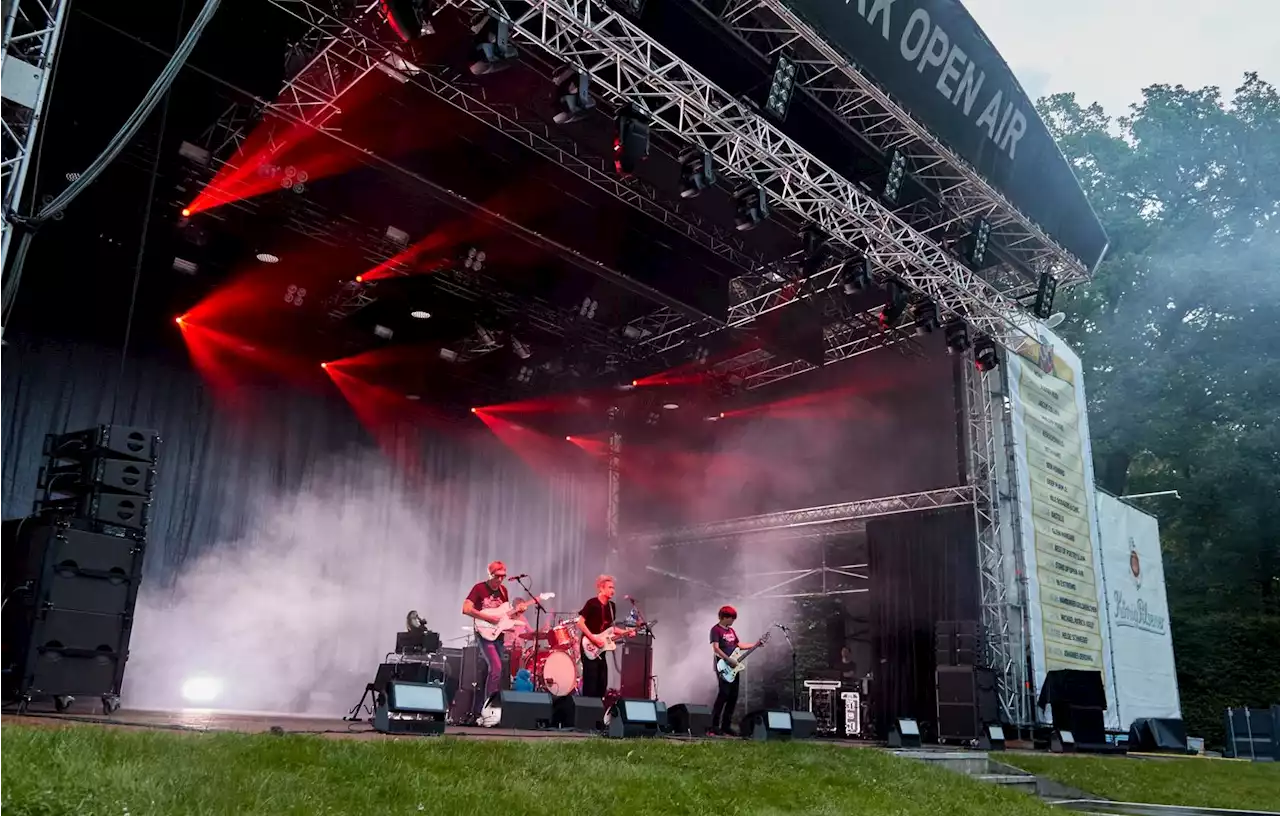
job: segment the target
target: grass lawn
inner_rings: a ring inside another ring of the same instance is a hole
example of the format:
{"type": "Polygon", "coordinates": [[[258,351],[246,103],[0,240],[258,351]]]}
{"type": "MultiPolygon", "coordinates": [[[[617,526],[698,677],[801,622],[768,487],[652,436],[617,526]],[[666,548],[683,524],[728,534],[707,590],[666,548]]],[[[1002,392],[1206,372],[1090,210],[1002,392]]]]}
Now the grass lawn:
{"type": "Polygon", "coordinates": [[[1272,810],[1280,809],[1280,764],[1228,761],[1189,757],[1185,758],[1151,759],[1131,757],[1027,755],[1011,754],[1000,759],[1012,765],[1111,800],[1197,807],[1272,810]]]}
{"type": "Polygon", "coordinates": [[[889,814],[1046,816],[1051,810],[1034,799],[880,751],[801,743],[621,741],[469,741],[463,737],[348,740],[299,735],[196,734],[74,726],[55,728],[3,726],[2,804],[4,815],[59,814],[127,816],[197,814],[369,814],[529,815],[590,814],[733,816],[737,814],[889,814]]]}

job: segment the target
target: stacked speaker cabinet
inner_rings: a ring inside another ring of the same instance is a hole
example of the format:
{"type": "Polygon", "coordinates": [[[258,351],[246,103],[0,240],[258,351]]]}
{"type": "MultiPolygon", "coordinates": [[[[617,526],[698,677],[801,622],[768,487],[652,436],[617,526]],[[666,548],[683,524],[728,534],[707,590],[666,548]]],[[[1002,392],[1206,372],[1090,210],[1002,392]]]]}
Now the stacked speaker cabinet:
{"type": "Polygon", "coordinates": [[[3,610],[4,698],[23,707],[34,702],[49,702],[63,711],[78,698],[100,699],[107,714],[118,707],[143,560],[159,439],[155,432],[119,426],[100,426],[87,431],[48,436],[34,516],[3,523],[5,605],[3,610]]]}

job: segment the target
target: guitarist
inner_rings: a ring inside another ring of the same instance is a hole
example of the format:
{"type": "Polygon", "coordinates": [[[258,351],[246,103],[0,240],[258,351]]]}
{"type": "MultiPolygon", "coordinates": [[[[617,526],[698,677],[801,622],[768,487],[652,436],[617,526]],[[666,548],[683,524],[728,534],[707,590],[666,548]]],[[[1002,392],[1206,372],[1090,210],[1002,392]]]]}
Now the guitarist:
{"type": "MultiPolygon", "coordinates": [[[[463,603],[462,613],[467,616],[492,623],[501,622],[503,615],[497,609],[510,601],[508,591],[504,584],[507,572],[506,565],[501,561],[493,561],[488,566],[488,579],[473,586],[463,603]]],[[[478,716],[491,695],[496,694],[500,689],[503,668],[506,662],[505,647],[501,636],[492,641],[477,637],[478,648],[487,665],[487,676],[477,689],[473,701],[473,714],[478,716]]]]}
{"type": "MultiPolygon", "coordinates": [[[[612,627],[617,635],[627,634],[627,630],[613,625],[616,619],[616,605],[612,599],[615,593],[615,579],[608,575],[600,575],[596,581],[597,594],[585,603],[578,616],[577,625],[584,638],[597,647],[603,647],[607,641],[600,636],[612,627]]],[[[582,696],[600,699],[605,696],[608,684],[608,664],[602,652],[596,659],[589,659],[584,655],[582,662],[582,696]]]]}
{"type": "MultiPolygon", "coordinates": [[[[719,622],[710,629],[710,642],[713,653],[713,670],[717,661],[723,659],[731,667],[738,665],[731,656],[737,648],[745,650],[754,648],[759,644],[753,643],[740,643],[733,627],[737,614],[735,607],[726,605],[719,609],[719,622]]],[[[738,701],[739,689],[736,676],[732,681],[726,681],[717,670],[716,674],[718,689],[712,712],[712,729],[722,735],[731,736],[737,735],[732,726],[732,717],[738,701]]]]}

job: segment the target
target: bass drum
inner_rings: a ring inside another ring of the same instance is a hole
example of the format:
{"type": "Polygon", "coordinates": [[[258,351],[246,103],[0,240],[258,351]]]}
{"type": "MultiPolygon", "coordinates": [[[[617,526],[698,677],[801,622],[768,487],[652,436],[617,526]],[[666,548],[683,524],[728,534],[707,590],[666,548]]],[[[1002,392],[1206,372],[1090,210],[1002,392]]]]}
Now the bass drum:
{"type": "Polygon", "coordinates": [[[570,695],[578,690],[580,675],[578,664],[568,652],[556,651],[546,655],[544,659],[540,659],[538,669],[534,674],[544,688],[555,697],[562,697],[570,695]]]}

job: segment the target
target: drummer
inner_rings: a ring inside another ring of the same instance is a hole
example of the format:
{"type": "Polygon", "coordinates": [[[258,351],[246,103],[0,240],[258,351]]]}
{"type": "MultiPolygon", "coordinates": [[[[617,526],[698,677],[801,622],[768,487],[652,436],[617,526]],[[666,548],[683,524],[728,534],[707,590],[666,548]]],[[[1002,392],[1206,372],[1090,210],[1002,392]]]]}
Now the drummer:
{"type": "MultiPolygon", "coordinates": [[[[612,599],[615,592],[615,579],[609,575],[601,575],[595,580],[596,594],[586,602],[579,613],[577,625],[584,638],[598,647],[603,647],[606,641],[599,636],[613,626],[616,619],[616,606],[612,599]]],[[[602,655],[596,659],[582,659],[582,697],[603,698],[607,692],[608,680],[608,664],[602,655]]],[[[623,630],[618,629],[616,634],[623,634],[623,630]]]]}

